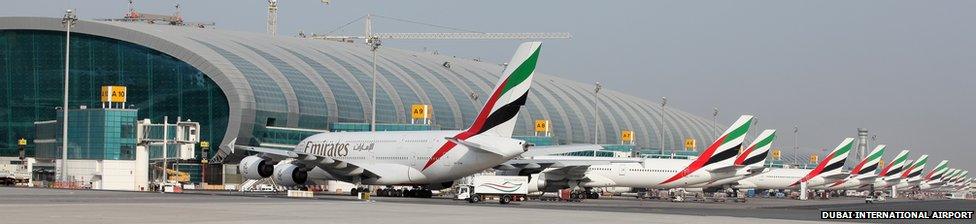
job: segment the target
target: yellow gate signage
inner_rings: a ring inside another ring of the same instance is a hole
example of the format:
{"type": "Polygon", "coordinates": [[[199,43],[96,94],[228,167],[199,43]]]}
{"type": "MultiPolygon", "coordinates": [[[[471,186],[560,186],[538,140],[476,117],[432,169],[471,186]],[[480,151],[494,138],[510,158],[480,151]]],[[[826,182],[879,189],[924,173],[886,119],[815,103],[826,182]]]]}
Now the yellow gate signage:
{"type": "Polygon", "coordinates": [[[26,146],[27,144],[27,140],[23,138],[22,138],[18,140],[18,146],[26,146]]]}
{"type": "Polygon", "coordinates": [[[127,90],[126,86],[101,86],[101,102],[116,103],[122,103],[126,102],[127,90]]]}
{"type": "Polygon", "coordinates": [[[430,105],[422,104],[413,104],[412,107],[411,118],[414,119],[429,119],[432,112],[431,107],[430,105]]]}
{"type": "Polygon", "coordinates": [[[781,150],[779,149],[773,149],[772,152],[772,157],[777,160],[779,160],[781,157],[781,150]]]}
{"type": "Polygon", "coordinates": [[[684,142],[685,149],[688,150],[695,149],[696,147],[696,140],[693,138],[686,138],[684,142]]]}
{"type": "Polygon", "coordinates": [[[550,122],[549,120],[545,120],[539,119],[541,120],[535,120],[535,129],[534,127],[535,132],[549,132],[550,130],[550,122]]]}
{"type": "Polygon", "coordinates": [[[633,141],[634,135],[633,131],[627,130],[622,130],[620,135],[621,141],[629,142],[633,141]]]}
{"type": "Polygon", "coordinates": [[[884,167],[885,165],[885,163],[883,159],[882,159],[878,161],[880,162],[879,163],[877,167],[884,167]]]}
{"type": "Polygon", "coordinates": [[[812,163],[817,163],[819,160],[819,156],[816,154],[811,154],[809,158],[809,162],[812,163]]]}

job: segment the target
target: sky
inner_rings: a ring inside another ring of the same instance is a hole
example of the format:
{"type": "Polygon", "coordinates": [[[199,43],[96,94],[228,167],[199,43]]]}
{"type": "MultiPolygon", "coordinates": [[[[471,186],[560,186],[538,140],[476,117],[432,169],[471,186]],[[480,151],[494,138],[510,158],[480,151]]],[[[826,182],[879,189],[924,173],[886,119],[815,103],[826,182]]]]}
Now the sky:
{"type": "MultiPolygon", "coordinates": [[[[975,1],[903,1],[899,0],[853,1],[800,1],[780,0],[758,1],[566,1],[544,0],[443,1],[421,0],[409,1],[335,0],[327,6],[315,0],[279,0],[279,34],[326,33],[367,13],[483,32],[570,32],[572,40],[546,40],[537,71],[585,83],[602,82],[604,87],[655,101],[667,96],[669,106],[711,119],[713,108],[719,108],[718,122],[730,123],[743,113],[757,116],[759,128],[779,130],[775,146],[790,154],[794,138],[804,154],[834,148],[844,137],[856,137],[856,128],[866,128],[878,139],[872,143],[888,144],[885,162],[902,149],[912,149],[911,159],[929,153],[929,170],[942,159],[950,159],[950,166],[976,171],[976,149],[969,142],[976,125],[976,75],[976,33],[975,1]],[[792,133],[794,124],[799,127],[798,137],[792,133]]],[[[266,32],[267,4],[264,0],[136,1],[136,8],[142,12],[171,14],[176,3],[180,3],[185,20],[215,22],[218,29],[266,32]]],[[[81,19],[122,17],[129,5],[124,0],[44,0],[7,2],[0,10],[0,16],[33,16],[60,17],[66,8],[75,8],[81,19]]],[[[499,62],[507,61],[518,42],[513,40],[424,41],[386,40],[384,46],[416,50],[436,50],[441,54],[499,62]]],[[[444,29],[376,18],[374,32],[452,32],[444,29]]],[[[361,34],[363,24],[356,22],[334,34],[361,34]]]]}

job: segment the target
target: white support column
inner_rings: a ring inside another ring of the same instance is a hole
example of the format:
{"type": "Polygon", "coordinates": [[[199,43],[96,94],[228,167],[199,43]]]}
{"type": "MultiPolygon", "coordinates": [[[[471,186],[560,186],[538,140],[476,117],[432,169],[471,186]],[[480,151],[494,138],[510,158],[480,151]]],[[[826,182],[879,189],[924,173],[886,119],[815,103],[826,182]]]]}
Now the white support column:
{"type": "Polygon", "coordinates": [[[898,198],[897,190],[897,186],[893,185],[892,187],[891,185],[891,198],[898,198]]]}
{"type": "Polygon", "coordinates": [[[800,185],[800,191],[799,200],[806,200],[808,199],[807,190],[808,192],[808,187],[807,182],[801,182],[800,185]]]}

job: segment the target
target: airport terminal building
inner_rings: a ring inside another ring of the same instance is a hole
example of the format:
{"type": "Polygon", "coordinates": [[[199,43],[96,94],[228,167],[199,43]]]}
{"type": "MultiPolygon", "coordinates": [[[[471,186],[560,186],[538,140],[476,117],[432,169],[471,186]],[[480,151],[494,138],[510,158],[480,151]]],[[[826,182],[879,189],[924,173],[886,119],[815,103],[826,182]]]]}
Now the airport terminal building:
{"type": "MultiPolygon", "coordinates": [[[[237,144],[260,145],[275,143],[275,138],[297,138],[309,131],[341,130],[340,126],[363,124],[370,118],[371,52],[365,45],[359,44],[192,27],[136,23],[81,20],[71,29],[70,108],[99,105],[99,88],[104,85],[123,85],[128,87],[128,107],[138,109],[138,119],[150,119],[157,123],[165,116],[199,122],[202,138],[221,146],[236,138],[237,144]]],[[[534,120],[550,120],[553,142],[560,144],[593,142],[595,116],[600,118],[600,143],[619,144],[621,130],[633,130],[635,144],[646,149],[656,149],[662,140],[666,148],[682,148],[684,139],[693,138],[702,143],[713,138],[718,127],[712,121],[675,109],[666,109],[663,126],[658,103],[610,90],[603,90],[594,104],[593,85],[560,78],[556,75],[538,74],[523,112],[518,117],[520,125],[515,135],[534,136],[534,120]]],[[[496,82],[503,65],[428,53],[382,47],[377,55],[377,124],[411,124],[411,104],[432,105],[431,129],[463,129],[474,119],[488,91],[496,82]]],[[[62,101],[65,34],[60,18],[20,17],[0,17],[0,155],[15,155],[18,138],[34,139],[34,121],[55,120],[62,101]]],[[[222,158],[230,152],[213,147],[212,155],[222,158]]]]}

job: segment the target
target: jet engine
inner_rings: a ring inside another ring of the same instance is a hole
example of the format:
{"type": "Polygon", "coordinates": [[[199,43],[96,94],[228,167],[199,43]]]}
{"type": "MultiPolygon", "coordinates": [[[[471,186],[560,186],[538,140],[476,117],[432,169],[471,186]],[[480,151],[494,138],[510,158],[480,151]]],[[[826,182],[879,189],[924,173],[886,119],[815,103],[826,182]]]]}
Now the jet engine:
{"type": "Polygon", "coordinates": [[[274,170],[274,166],[273,162],[265,159],[258,156],[249,156],[242,159],[238,167],[238,171],[244,178],[249,179],[259,179],[266,178],[271,176],[274,170]]]}
{"type": "Polygon", "coordinates": [[[545,190],[546,184],[545,174],[543,173],[539,173],[537,174],[530,174],[529,180],[528,191],[531,192],[536,192],[540,191],[545,190]]]}
{"type": "Polygon", "coordinates": [[[274,167],[274,173],[273,177],[277,184],[285,186],[303,185],[307,182],[308,178],[308,174],[306,170],[299,166],[294,164],[281,164],[274,167]]]}

